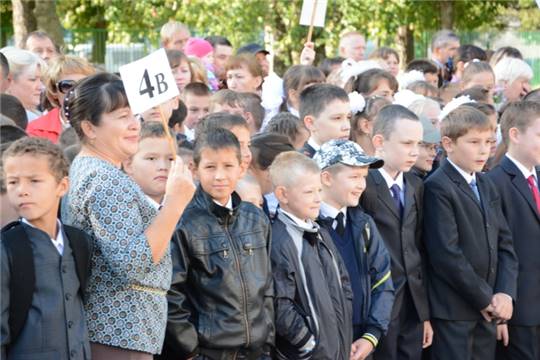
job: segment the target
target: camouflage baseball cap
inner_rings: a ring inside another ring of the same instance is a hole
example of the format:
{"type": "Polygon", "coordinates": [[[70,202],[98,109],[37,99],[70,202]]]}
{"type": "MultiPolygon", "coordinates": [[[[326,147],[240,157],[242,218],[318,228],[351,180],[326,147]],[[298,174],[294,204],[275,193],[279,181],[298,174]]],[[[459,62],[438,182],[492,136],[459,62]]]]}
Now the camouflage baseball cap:
{"type": "Polygon", "coordinates": [[[320,169],[324,169],[328,167],[339,163],[351,166],[363,167],[364,166],[369,166],[369,168],[379,168],[383,166],[384,162],[382,159],[366,155],[360,146],[356,143],[352,141],[339,139],[337,140],[331,140],[322,145],[313,158],[317,163],[320,169]]]}

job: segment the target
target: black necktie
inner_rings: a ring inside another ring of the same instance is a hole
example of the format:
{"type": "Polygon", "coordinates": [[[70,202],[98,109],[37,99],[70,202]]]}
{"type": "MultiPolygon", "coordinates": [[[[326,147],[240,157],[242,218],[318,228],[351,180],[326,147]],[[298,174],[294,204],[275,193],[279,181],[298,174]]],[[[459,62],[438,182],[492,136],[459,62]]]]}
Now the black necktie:
{"type": "Polygon", "coordinates": [[[335,231],[341,236],[343,236],[345,232],[344,215],[342,212],[339,212],[335,218],[336,223],[335,231]]]}

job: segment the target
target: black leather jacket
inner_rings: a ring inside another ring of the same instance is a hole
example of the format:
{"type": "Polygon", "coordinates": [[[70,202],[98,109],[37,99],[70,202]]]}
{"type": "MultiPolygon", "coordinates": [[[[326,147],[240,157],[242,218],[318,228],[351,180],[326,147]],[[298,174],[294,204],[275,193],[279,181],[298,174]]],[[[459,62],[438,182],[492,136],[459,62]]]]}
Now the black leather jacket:
{"type": "Polygon", "coordinates": [[[173,264],[173,275],[171,288],[168,294],[168,321],[162,359],[183,359],[198,353],[202,349],[234,350],[243,349],[257,351],[274,343],[273,286],[270,259],[270,224],[263,211],[246,202],[242,202],[236,192],[232,195],[233,211],[218,205],[199,187],[180,220],[171,245],[173,264]]]}

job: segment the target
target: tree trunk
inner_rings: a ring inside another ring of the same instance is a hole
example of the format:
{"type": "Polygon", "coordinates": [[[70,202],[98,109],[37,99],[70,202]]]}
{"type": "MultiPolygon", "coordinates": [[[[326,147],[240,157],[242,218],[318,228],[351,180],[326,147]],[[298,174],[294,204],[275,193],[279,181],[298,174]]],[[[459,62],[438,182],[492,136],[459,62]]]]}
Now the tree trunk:
{"type": "Polygon", "coordinates": [[[13,25],[15,41],[15,46],[22,48],[24,47],[24,41],[28,33],[37,30],[37,24],[35,16],[33,11],[36,3],[32,0],[12,0],[12,7],[13,25]]]}
{"type": "Polygon", "coordinates": [[[401,68],[405,68],[406,64],[407,64],[415,58],[414,49],[414,41],[413,30],[410,25],[403,25],[398,28],[396,38],[396,42],[401,60],[400,60],[401,68]]]}
{"type": "Polygon", "coordinates": [[[61,48],[63,47],[64,43],[62,26],[56,12],[56,1],[46,0],[35,0],[35,6],[34,13],[37,24],[37,29],[44,31],[51,36],[55,43],[61,48]]]}
{"type": "Polygon", "coordinates": [[[453,29],[454,21],[454,6],[453,2],[450,0],[439,1],[440,7],[441,28],[444,29],[452,30],[453,29]]]}
{"type": "Polygon", "coordinates": [[[93,40],[91,62],[98,64],[105,64],[106,48],[107,39],[108,35],[106,22],[104,20],[96,23],[96,28],[92,32],[92,38],[93,40]]]}

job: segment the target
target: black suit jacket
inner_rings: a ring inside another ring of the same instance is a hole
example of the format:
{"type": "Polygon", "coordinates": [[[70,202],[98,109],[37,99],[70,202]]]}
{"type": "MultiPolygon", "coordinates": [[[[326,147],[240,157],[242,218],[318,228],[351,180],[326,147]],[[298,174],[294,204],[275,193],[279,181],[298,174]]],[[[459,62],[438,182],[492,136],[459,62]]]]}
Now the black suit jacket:
{"type": "Polygon", "coordinates": [[[408,285],[420,320],[429,320],[429,308],[425,282],[425,257],[421,242],[422,220],[422,203],[423,185],[421,180],[415,175],[408,173],[404,174],[405,191],[404,196],[404,210],[403,221],[401,221],[387,184],[380,172],[376,170],[370,170],[366,183],[366,188],[360,200],[360,205],[375,221],[391,257],[391,266],[392,278],[395,290],[395,301],[392,313],[392,319],[397,316],[401,307],[405,286],[408,285]]]}
{"type": "MultiPolygon", "coordinates": [[[[512,161],[505,156],[499,165],[492,170],[488,175],[495,184],[500,193],[503,212],[506,218],[513,237],[515,251],[519,261],[519,271],[517,291],[517,297],[511,324],[523,326],[540,326],[540,309],[537,305],[540,299],[540,217],[532,193],[526,180],[522,173],[512,161]]],[[[537,169],[537,175],[540,179],[540,173],[537,169]]]]}
{"type": "Polygon", "coordinates": [[[503,292],[516,299],[518,264],[513,247],[511,234],[502,211],[501,200],[495,186],[485,174],[476,173],[477,184],[481,199],[479,203],[469,185],[453,165],[445,159],[440,167],[425,181],[424,200],[424,237],[430,266],[428,270],[428,286],[432,317],[449,320],[477,320],[481,318],[480,310],[484,309],[490,302],[494,293],[503,292]]]}

